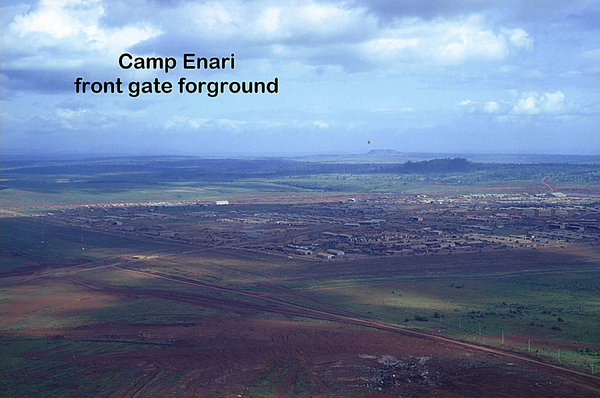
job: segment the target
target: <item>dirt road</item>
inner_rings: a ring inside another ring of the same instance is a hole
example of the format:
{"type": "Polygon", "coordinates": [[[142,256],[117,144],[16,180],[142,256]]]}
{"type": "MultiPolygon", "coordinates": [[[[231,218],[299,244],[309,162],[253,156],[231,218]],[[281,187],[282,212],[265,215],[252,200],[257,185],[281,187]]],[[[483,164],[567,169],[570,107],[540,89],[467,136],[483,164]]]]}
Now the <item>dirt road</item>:
{"type": "Polygon", "coordinates": [[[282,300],[260,294],[222,287],[171,276],[157,274],[130,268],[123,266],[118,267],[132,273],[157,278],[192,286],[240,295],[273,303],[294,310],[276,309],[270,309],[270,311],[296,316],[302,316],[320,320],[338,322],[377,329],[398,334],[452,344],[458,346],[502,357],[519,363],[526,364],[566,377],[577,380],[578,382],[587,384],[600,394],[600,375],[595,375],[567,367],[543,361],[537,358],[525,354],[482,345],[399,326],[382,323],[366,318],[346,315],[330,311],[315,309],[305,306],[287,302],[282,300]]]}

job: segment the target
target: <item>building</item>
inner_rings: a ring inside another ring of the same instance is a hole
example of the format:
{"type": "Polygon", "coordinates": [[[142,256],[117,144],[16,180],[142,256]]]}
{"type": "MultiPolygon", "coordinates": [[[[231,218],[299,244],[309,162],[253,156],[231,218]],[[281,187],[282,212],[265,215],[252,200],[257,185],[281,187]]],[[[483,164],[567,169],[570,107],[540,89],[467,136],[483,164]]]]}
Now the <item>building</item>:
{"type": "Polygon", "coordinates": [[[538,217],[552,217],[552,209],[540,209],[538,212],[538,217]]]}
{"type": "Polygon", "coordinates": [[[317,257],[325,259],[331,259],[335,256],[333,254],[327,253],[317,253],[317,257]]]}
{"type": "Polygon", "coordinates": [[[535,217],[536,215],[536,209],[530,208],[526,208],[528,209],[523,209],[522,214],[522,216],[527,217],[535,217]]]}
{"type": "Polygon", "coordinates": [[[426,245],[413,245],[409,247],[414,251],[414,252],[419,253],[427,252],[427,248],[428,249],[426,245]]]}
{"type": "Polygon", "coordinates": [[[471,242],[467,242],[468,246],[479,248],[481,248],[485,247],[485,243],[481,241],[473,241],[471,242]]]}

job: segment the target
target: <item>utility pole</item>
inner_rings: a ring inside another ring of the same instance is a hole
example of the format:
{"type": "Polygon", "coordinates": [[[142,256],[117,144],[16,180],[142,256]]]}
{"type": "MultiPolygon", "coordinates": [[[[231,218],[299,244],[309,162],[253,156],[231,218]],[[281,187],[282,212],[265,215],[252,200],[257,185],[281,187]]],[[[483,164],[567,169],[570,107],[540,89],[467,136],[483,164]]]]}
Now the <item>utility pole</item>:
{"type": "Polygon", "coordinates": [[[479,335],[481,335],[482,334],[481,329],[481,321],[479,324],[479,335]]]}
{"type": "Polygon", "coordinates": [[[531,341],[529,338],[528,343],[528,352],[531,352],[531,341]]]}
{"type": "Polygon", "coordinates": [[[504,344],[504,334],[502,329],[501,334],[501,343],[504,344]]]}
{"type": "MultiPolygon", "coordinates": [[[[41,224],[41,244],[44,244],[44,225],[43,200],[43,195],[41,198],[42,203],[42,207],[41,224]]],[[[41,190],[42,179],[40,175],[39,180],[40,184],[40,188],[41,190]]]]}

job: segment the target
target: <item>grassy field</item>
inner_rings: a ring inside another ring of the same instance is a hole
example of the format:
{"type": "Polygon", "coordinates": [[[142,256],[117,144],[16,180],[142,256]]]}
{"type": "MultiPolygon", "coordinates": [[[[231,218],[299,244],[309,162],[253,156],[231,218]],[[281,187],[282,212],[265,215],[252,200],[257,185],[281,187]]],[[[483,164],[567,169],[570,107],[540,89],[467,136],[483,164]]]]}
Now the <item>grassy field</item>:
{"type": "Polygon", "coordinates": [[[358,262],[310,263],[280,259],[251,252],[219,250],[186,256],[177,256],[144,264],[144,269],[250,292],[254,292],[319,309],[341,309],[373,319],[495,345],[501,344],[501,334],[505,335],[505,345],[520,350],[531,339],[533,352],[554,357],[558,349],[563,350],[562,362],[589,369],[599,350],[600,332],[597,326],[600,319],[600,289],[596,282],[600,276],[600,271],[592,253],[589,259],[582,255],[548,252],[524,251],[499,258],[492,253],[455,256],[441,264],[435,256],[403,259],[394,264],[390,259],[358,262]]]}
{"type": "MultiPolygon", "coordinates": [[[[388,324],[423,330],[464,340],[526,352],[531,340],[531,353],[562,363],[590,371],[592,362],[597,363],[600,358],[598,323],[600,316],[600,297],[597,284],[600,270],[590,270],[590,263],[573,257],[569,263],[564,257],[531,268],[555,273],[514,276],[489,275],[485,255],[475,254],[470,268],[457,275],[450,263],[450,275],[430,274],[434,258],[424,257],[411,259],[410,267],[403,263],[406,274],[382,282],[390,270],[378,270],[378,264],[341,262],[320,270],[319,278],[313,278],[315,264],[298,261],[285,261],[251,252],[218,250],[131,263],[128,267],[161,275],[172,275],[234,290],[223,292],[133,273],[125,269],[111,268],[82,272],[68,279],[43,279],[3,286],[1,293],[3,368],[2,384],[8,396],[23,396],[35,391],[47,391],[49,396],[128,392],[137,379],[146,381],[152,374],[147,389],[171,386],[184,374],[177,371],[157,371],[151,367],[122,367],[123,358],[154,358],[155,349],[163,357],[178,356],[174,350],[198,346],[200,350],[233,350],[257,343],[245,339],[221,340],[221,329],[210,332],[215,322],[262,322],[266,320],[321,325],[322,321],[280,315],[275,309],[286,309],[286,305],[274,305],[257,297],[274,298],[316,310],[341,311],[388,324]],[[9,378],[24,371],[28,373],[27,383],[10,383],[9,378]],[[208,328],[211,338],[196,341],[194,332],[208,328]],[[355,277],[339,279],[335,269],[344,267],[355,277]],[[582,272],[560,273],[565,267],[582,272]],[[83,381],[75,386],[71,380],[78,378],[83,381]],[[259,295],[249,298],[244,292],[259,295]],[[120,362],[110,362],[118,356],[120,362]]],[[[304,372],[283,361],[259,368],[241,391],[250,396],[263,396],[292,391],[299,396],[308,396],[315,386],[304,372]]],[[[509,260],[495,264],[495,271],[506,271],[509,260]]],[[[255,327],[245,332],[250,336],[261,328],[255,327]]],[[[69,246],[63,246],[65,256],[69,246]]]]}
{"type": "Polygon", "coordinates": [[[124,354],[133,353],[143,350],[152,350],[157,346],[119,342],[85,341],[70,339],[53,340],[45,338],[8,336],[2,335],[0,339],[3,354],[2,365],[3,376],[0,380],[0,388],[3,392],[3,396],[10,397],[40,396],[49,397],[96,396],[111,396],[128,387],[132,380],[143,378],[149,369],[126,366],[113,365],[105,362],[101,364],[95,363],[95,358],[107,354],[124,354]],[[15,383],[14,380],[22,377],[27,374],[28,383],[15,383]]]}
{"type": "MultiPolygon", "coordinates": [[[[88,185],[69,187],[64,184],[57,184],[50,190],[38,187],[10,187],[0,191],[3,208],[38,209],[72,205],[78,206],[94,203],[147,202],[172,201],[212,201],[227,198],[248,198],[260,193],[305,194],[354,192],[369,193],[412,193],[425,194],[432,193],[455,194],[511,192],[521,192],[525,189],[537,193],[539,180],[512,180],[508,182],[490,182],[484,178],[474,183],[467,183],[464,175],[443,175],[436,177],[421,175],[375,174],[319,174],[255,179],[251,178],[230,182],[213,181],[209,182],[165,182],[155,185],[132,184],[116,190],[112,184],[90,188],[88,185]]],[[[591,188],[599,185],[592,184],[591,188]]]]}
{"type": "Polygon", "coordinates": [[[428,282],[392,283],[372,286],[364,285],[322,290],[316,289],[311,290],[314,298],[377,319],[455,336],[482,341],[488,344],[499,344],[503,332],[506,346],[523,348],[530,339],[533,351],[554,357],[558,349],[563,349],[563,361],[568,359],[571,364],[589,368],[592,360],[598,360],[599,351],[600,331],[597,326],[600,318],[600,296],[596,281],[600,276],[600,271],[583,275],[559,275],[528,277],[512,277],[489,280],[470,280],[464,283],[428,282]]]}
{"type": "Polygon", "coordinates": [[[0,224],[2,231],[0,238],[0,272],[4,273],[33,267],[44,268],[60,267],[107,259],[127,254],[172,248],[174,244],[146,240],[94,232],[87,229],[63,227],[47,222],[43,223],[42,217],[1,217],[0,224]]]}
{"type": "MultiPolygon", "coordinates": [[[[313,263],[285,260],[250,252],[219,250],[188,255],[180,255],[145,263],[140,269],[235,289],[241,292],[251,292],[316,309],[342,310],[372,319],[494,345],[501,345],[502,333],[505,340],[504,347],[519,350],[525,349],[530,339],[532,352],[555,359],[558,349],[562,350],[561,361],[590,370],[592,361],[598,360],[600,332],[597,326],[600,319],[600,289],[596,282],[600,277],[600,270],[594,260],[572,254],[562,254],[527,251],[512,254],[503,259],[492,253],[454,256],[450,262],[439,263],[435,256],[404,259],[394,265],[387,259],[357,262],[313,263]]],[[[243,302],[262,304],[259,300],[250,300],[230,293],[220,297],[243,302]]],[[[180,286],[177,290],[190,293],[196,289],[180,286]]]]}
{"type": "MultiPolygon", "coordinates": [[[[464,341],[502,348],[590,372],[592,363],[600,367],[600,252],[595,241],[505,250],[492,249],[447,255],[381,256],[358,254],[325,261],[295,255],[285,247],[289,242],[318,240],[318,233],[331,225],[317,223],[285,237],[285,222],[277,221],[268,250],[260,247],[270,232],[242,243],[245,231],[254,231],[255,224],[216,222],[243,214],[248,219],[268,220],[266,213],[307,213],[311,220],[328,219],[328,210],[360,219],[358,208],[330,205],[346,199],[329,193],[403,193],[538,192],[544,175],[568,185],[577,177],[580,190],[600,185],[597,175],[579,173],[597,165],[499,167],[499,172],[483,165],[466,172],[402,172],[402,166],[388,159],[364,165],[360,158],[343,165],[334,158],[320,163],[313,160],[222,160],[186,159],[114,160],[48,164],[36,163],[5,168],[0,195],[3,211],[0,220],[0,342],[2,346],[1,390],[5,396],[171,396],[192,385],[190,395],[218,396],[221,386],[230,394],[308,396],[337,391],[352,395],[358,379],[372,376],[373,369],[359,368],[360,360],[376,362],[391,352],[412,360],[427,353],[440,362],[451,358],[457,370],[476,363],[512,377],[507,358],[486,358],[455,342],[464,341]],[[158,207],[146,218],[138,217],[137,208],[67,210],[54,220],[47,213],[64,205],[135,201],[208,201],[232,198],[241,200],[229,206],[158,207]],[[105,212],[109,216],[127,214],[119,231],[107,218],[92,228],[84,220],[105,212]],[[205,236],[215,230],[242,236],[215,247],[205,236]],[[405,333],[407,328],[457,340],[448,344],[405,333]],[[158,230],[191,232],[186,243],[161,236],[158,230]],[[322,379],[345,383],[338,391],[314,380],[320,370],[322,379]],[[325,203],[293,208],[284,203],[305,200],[325,203]],[[142,233],[161,223],[153,235],[142,233]],[[70,227],[72,219],[86,227],[70,227]]],[[[389,205],[403,215],[422,210],[423,204],[389,205]]],[[[508,227],[497,234],[524,233],[521,229],[508,227]]],[[[372,202],[362,201],[365,217],[372,202]]],[[[522,368],[520,374],[536,374],[536,370],[522,368]]],[[[318,252],[334,246],[316,245],[318,252]]]]}
{"type": "Polygon", "coordinates": [[[328,192],[399,193],[480,193],[537,191],[546,189],[538,184],[544,178],[559,185],[597,188],[600,184],[600,176],[597,169],[598,158],[583,157],[547,158],[548,163],[528,164],[525,158],[513,157],[515,164],[509,164],[496,157],[487,157],[478,163],[460,159],[432,159],[427,155],[394,157],[351,157],[343,158],[311,157],[304,159],[279,158],[257,159],[252,158],[220,159],[186,157],[120,158],[61,161],[5,161],[1,164],[3,177],[0,183],[0,197],[3,208],[34,209],[93,203],[143,202],[154,201],[209,201],[227,198],[245,198],[260,193],[305,194],[328,192]]]}

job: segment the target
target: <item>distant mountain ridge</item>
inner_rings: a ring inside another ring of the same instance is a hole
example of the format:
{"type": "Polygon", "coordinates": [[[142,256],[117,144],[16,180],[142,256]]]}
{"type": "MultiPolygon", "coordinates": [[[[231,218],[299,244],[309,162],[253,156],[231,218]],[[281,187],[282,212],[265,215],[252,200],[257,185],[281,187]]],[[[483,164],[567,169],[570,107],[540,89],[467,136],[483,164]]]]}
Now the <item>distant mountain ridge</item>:
{"type": "Polygon", "coordinates": [[[402,153],[392,149],[375,149],[370,151],[364,156],[375,157],[396,157],[401,156],[404,154],[402,153]]]}

